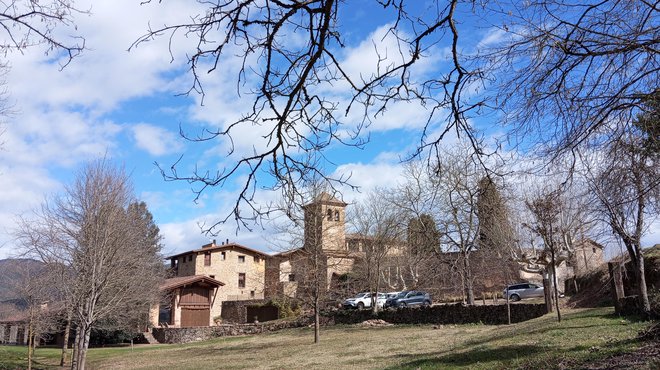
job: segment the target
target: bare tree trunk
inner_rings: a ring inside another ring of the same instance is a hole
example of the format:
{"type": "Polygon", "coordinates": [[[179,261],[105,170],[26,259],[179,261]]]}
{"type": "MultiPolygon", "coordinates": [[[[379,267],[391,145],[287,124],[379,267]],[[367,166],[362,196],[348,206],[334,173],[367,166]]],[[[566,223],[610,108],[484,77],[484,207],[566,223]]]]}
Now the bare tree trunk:
{"type": "Polygon", "coordinates": [[[76,338],[76,362],[76,367],[71,366],[73,370],[84,370],[86,363],[86,356],[90,338],[91,330],[91,325],[85,322],[81,323],[78,331],[79,337],[76,338]]]}
{"type": "Polygon", "coordinates": [[[552,296],[552,284],[547,272],[544,272],[543,277],[544,295],[546,307],[548,313],[552,313],[554,309],[553,307],[552,296]]]}
{"type": "Polygon", "coordinates": [[[64,335],[61,354],[60,363],[61,368],[65,365],[67,358],[67,354],[69,337],[71,328],[72,313],[70,309],[68,309],[67,312],[67,316],[66,323],[64,331],[64,335]]]}
{"type": "Polygon", "coordinates": [[[34,330],[33,327],[33,315],[31,314],[30,322],[28,325],[28,356],[27,360],[28,364],[28,370],[32,370],[33,354],[34,330]]]}
{"type": "Polygon", "coordinates": [[[638,298],[640,306],[647,317],[650,313],[650,302],[648,296],[647,287],[646,285],[645,274],[644,257],[642,253],[641,249],[636,246],[637,252],[637,268],[635,269],[636,277],[638,288],[638,298]]]}
{"type": "Polygon", "coordinates": [[[318,291],[316,295],[314,298],[314,343],[317,344],[320,342],[320,325],[319,302],[319,298],[318,291]]]}
{"type": "Polygon", "coordinates": [[[552,274],[553,290],[555,307],[556,309],[558,322],[561,322],[561,314],[559,306],[558,282],[556,267],[555,249],[553,246],[551,249],[551,268],[552,274]]]}
{"type": "MultiPolygon", "coordinates": [[[[510,326],[511,322],[511,316],[510,303],[508,291],[508,284],[505,280],[505,286],[507,290],[505,295],[506,299],[507,315],[507,322],[510,326]]],[[[495,297],[497,297],[496,294],[495,297]]]]}
{"type": "Polygon", "coordinates": [[[378,272],[380,271],[380,259],[378,259],[376,265],[376,272],[375,276],[376,280],[375,285],[375,294],[372,295],[372,311],[375,315],[378,311],[378,297],[380,286],[380,280],[378,272]]]}
{"type": "Polygon", "coordinates": [[[399,267],[398,266],[396,267],[397,277],[401,285],[401,290],[408,290],[406,282],[403,276],[399,267]]]}
{"type": "Polygon", "coordinates": [[[552,292],[554,297],[554,304],[556,309],[558,322],[561,322],[561,313],[559,305],[558,283],[556,271],[555,267],[553,262],[552,268],[553,290],[552,292]]]}
{"type": "Polygon", "coordinates": [[[622,277],[622,265],[618,262],[609,262],[608,266],[610,277],[612,297],[614,301],[615,311],[617,314],[621,314],[622,310],[621,303],[621,299],[625,296],[624,291],[622,277]]]}
{"type": "Polygon", "coordinates": [[[79,325],[77,325],[76,330],[76,334],[74,343],[73,348],[73,350],[71,358],[71,368],[72,370],[76,370],[78,365],[78,342],[79,344],[81,334],[79,325]]]}
{"type": "Polygon", "coordinates": [[[472,275],[470,270],[470,266],[467,254],[464,254],[463,257],[464,271],[465,269],[464,276],[465,274],[464,282],[464,286],[467,297],[467,305],[474,305],[475,303],[474,291],[473,290],[472,275]]]}

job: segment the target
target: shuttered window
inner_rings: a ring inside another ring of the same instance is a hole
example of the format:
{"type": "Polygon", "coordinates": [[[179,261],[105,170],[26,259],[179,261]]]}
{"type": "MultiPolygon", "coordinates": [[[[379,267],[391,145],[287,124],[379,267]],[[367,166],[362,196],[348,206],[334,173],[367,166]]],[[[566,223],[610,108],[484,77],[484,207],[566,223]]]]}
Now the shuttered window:
{"type": "Polygon", "coordinates": [[[238,276],[238,287],[241,288],[245,288],[246,284],[246,274],[244,273],[239,273],[238,276]]]}

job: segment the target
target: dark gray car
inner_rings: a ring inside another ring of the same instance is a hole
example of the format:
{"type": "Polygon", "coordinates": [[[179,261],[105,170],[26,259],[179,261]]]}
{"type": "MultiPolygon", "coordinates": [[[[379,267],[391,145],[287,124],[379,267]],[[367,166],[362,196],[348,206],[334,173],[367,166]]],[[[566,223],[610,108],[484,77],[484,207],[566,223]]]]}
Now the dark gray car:
{"type": "Polygon", "coordinates": [[[526,283],[520,283],[518,284],[510,285],[503,292],[504,298],[508,294],[510,300],[514,301],[518,301],[525,298],[542,297],[544,296],[544,288],[534,284],[526,283]]]}
{"type": "Polygon", "coordinates": [[[431,297],[428,293],[421,291],[403,291],[395,297],[387,299],[384,306],[385,308],[392,307],[424,306],[430,306],[432,303],[431,297]]]}

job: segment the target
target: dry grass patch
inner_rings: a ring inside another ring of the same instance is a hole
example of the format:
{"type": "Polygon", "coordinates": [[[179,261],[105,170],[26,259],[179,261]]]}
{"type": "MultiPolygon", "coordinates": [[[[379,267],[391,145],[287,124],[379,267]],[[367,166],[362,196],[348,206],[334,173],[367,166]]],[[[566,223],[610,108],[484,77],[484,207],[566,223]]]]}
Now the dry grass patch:
{"type": "Polygon", "coordinates": [[[255,336],[221,338],[204,342],[181,345],[164,345],[139,347],[132,351],[128,348],[98,349],[90,350],[88,363],[92,369],[299,369],[305,368],[322,369],[355,368],[367,369],[404,368],[451,368],[464,367],[489,369],[526,367],[551,368],[565,365],[575,366],[623,352],[630,352],[638,347],[637,334],[647,323],[631,321],[612,316],[612,308],[565,310],[565,321],[556,324],[555,316],[549,315],[530,321],[509,326],[463,325],[378,326],[374,327],[340,326],[322,329],[320,345],[313,344],[313,332],[310,328],[288,330],[255,336]]]}

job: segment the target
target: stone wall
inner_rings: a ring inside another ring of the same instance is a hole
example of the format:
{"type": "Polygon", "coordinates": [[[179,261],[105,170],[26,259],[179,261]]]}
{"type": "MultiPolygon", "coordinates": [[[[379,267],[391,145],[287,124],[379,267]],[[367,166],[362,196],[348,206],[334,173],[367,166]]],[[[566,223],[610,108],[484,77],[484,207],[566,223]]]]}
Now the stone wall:
{"type": "MultiPolygon", "coordinates": [[[[229,301],[222,302],[222,312],[221,316],[224,323],[232,323],[243,324],[254,321],[254,317],[247,317],[247,308],[253,306],[260,306],[267,305],[269,301],[264,299],[257,300],[229,301]]],[[[257,317],[259,322],[267,321],[269,317],[265,316],[263,317],[257,317]]]]}
{"type": "MultiPolygon", "coordinates": [[[[507,310],[505,305],[466,306],[460,304],[439,305],[428,307],[383,310],[374,315],[369,310],[342,310],[326,313],[330,323],[341,324],[355,324],[371,319],[380,319],[395,324],[456,324],[479,323],[494,325],[507,323],[507,310]]],[[[544,304],[511,304],[511,323],[521,322],[542,316],[548,312],[544,304]]]]}
{"type": "MultiPolygon", "coordinates": [[[[355,324],[371,319],[381,319],[394,324],[456,324],[479,323],[494,325],[507,323],[506,305],[466,306],[459,304],[439,305],[431,307],[411,308],[380,311],[375,317],[369,310],[342,310],[325,312],[321,318],[321,325],[348,324],[355,324]]],[[[177,328],[152,328],[152,334],[159,343],[184,343],[208,340],[214,338],[227,336],[250,335],[276,331],[289,328],[302,327],[310,325],[312,321],[307,317],[296,320],[279,320],[270,322],[253,324],[225,324],[209,327],[177,328]]],[[[529,320],[546,314],[545,304],[511,304],[511,318],[513,323],[529,320]]]]}
{"type": "Polygon", "coordinates": [[[152,328],[152,334],[157,341],[161,343],[184,343],[208,340],[214,338],[228,336],[250,335],[276,331],[289,328],[308,326],[310,323],[307,318],[303,319],[271,322],[254,324],[222,324],[217,326],[207,327],[177,328],[152,328]]]}

